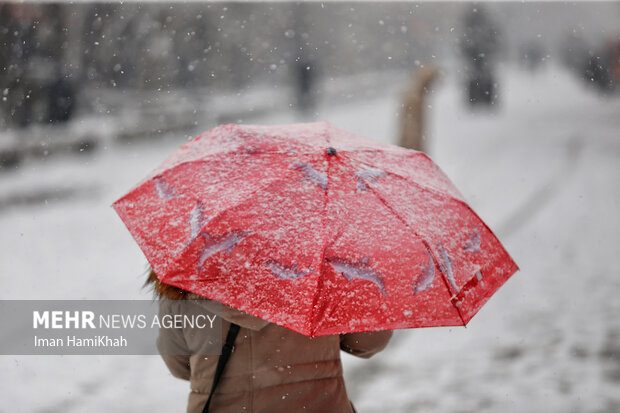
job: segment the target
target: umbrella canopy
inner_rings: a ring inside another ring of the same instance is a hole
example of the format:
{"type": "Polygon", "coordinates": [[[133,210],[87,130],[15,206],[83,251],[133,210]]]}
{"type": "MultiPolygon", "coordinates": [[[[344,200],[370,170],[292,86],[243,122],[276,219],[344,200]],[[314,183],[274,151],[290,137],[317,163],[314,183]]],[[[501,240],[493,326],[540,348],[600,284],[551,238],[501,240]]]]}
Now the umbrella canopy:
{"type": "Polygon", "coordinates": [[[186,143],[113,206],[145,254],[161,281],[219,302],[309,336],[389,329],[435,326],[465,325],[488,299],[518,268],[492,232],[468,205],[444,173],[423,153],[368,140],[323,122],[319,123],[269,126],[222,125],[207,132],[186,143]]]}

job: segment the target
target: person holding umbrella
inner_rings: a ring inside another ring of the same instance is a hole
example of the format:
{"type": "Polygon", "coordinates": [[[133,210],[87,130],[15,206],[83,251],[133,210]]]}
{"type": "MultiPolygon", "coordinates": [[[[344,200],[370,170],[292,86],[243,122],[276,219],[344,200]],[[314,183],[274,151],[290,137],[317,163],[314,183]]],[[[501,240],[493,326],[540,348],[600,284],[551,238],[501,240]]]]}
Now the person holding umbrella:
{"type": "MultiPolygon", "coordinates": [[[[466,202],[445,174],[423,153],[366,139],[323,122],[304,124],[266,126],[248,125],[222,125],[186,143],[113,206],[154,268],[149,277],[159,295],[174,298],[200,298],[204,311],[217,312],[212,306],[219,302],[226,339],[218,360],[178,357],[166,359],[174,374],[191,381],[193,388],[189,410],[276,412],[285,411],[354,412],[343,385],[339,349],[367,358],[385,347],[393,329],[465,325],[504,282],[518,269],[495,235],[466,202]]],[[[176,331],[169,338],[182,349],[194,347],[193,338],[185,331],[176,331]]]]}

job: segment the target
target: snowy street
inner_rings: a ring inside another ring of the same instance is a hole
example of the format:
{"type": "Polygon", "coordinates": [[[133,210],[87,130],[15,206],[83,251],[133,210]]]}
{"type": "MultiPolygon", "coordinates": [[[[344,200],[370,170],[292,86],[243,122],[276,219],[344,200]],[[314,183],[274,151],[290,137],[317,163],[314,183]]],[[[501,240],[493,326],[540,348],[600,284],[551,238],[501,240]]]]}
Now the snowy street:
{"type": "MultiPolygon", "coordinates": [[[[360,413],[391,412],[516,412],[620,413],[620,227],[620,136],[620,95],[600,97],[564,70],[551,65],[533,74],[506,67],[500,74],[499,107],[492,113],[473,111],[466,107],[457,77],[443,76],[429,100],[430,156],[449,176],[482,219],[492,228],[521,269],[497,292],[465,328],[444,328],[398,331],[387,349],[368,361],[342,356],[349,396],[360,413]]],[[[184,137],[169,137],[157,140],[111,144],[85,156],[60,155],[41,161],[27,161],[17,170],[0,173],[0,227],[2,299],[150,299],[150,292],[142,289],[146,259],[110,205],[184,142],[184,137]]],[[[187,383],[172,377],[158,356],[1,356],[0,412],[184,411],[189,388],[187,383]]],[[[320,102],[317,118],[383,143],[395,141],[402,76],[385,86],[384,92],[371,98],[320,102]]],[[[301,121],[294,112],[267,113],[251,119],[253,123],[289,123],[301,121]]],[[[209,126],[198,124],[197,133],[209,126]]]]}

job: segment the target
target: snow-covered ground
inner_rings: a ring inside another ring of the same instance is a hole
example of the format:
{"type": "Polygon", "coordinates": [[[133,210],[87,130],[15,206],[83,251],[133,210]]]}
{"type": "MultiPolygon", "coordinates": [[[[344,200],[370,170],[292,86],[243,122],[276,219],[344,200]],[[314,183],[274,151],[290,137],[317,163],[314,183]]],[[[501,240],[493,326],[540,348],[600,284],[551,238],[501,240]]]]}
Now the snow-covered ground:
{"type": "MultiPolygon", "coordinates": [[[[464,106],[462,94],[455,79],[445,77],[430,100],[431,156],[450,176],[482,218],[494,229],[521,269],[482,309],[467,327],[398,331],[389,347],[370,361],[344,357],[349,394],[360,412],[593,412],[620,413],[620,218],[618,212],[620,205],[620,99],[597,97],[560,69],[552,68],[534,75],[506,70],[501,81],[501,107],[493,113],[472,112],[464,106]]],[[[177,147],[183,140],[170,138],[149,142],[116,144],[85,157],[58,156],[45,161],[29,161],[20,168],[0,175],[0,265],[1,299],[118,299],[151,298],[142,288],[145,263],[142,254],[109,205],[177,147]]],[[[158,356],[0,356],[0,412],[185,411],[188,383],[172,378],[158,356]]],[[[397,121],[398,83],[373,98],[322,102],[317,117],[375,140],[394,141],[397,121]]],[[[252,119],[261,123],[285,123],[300,120],[294,113],[283,112],[252,119]]]]}

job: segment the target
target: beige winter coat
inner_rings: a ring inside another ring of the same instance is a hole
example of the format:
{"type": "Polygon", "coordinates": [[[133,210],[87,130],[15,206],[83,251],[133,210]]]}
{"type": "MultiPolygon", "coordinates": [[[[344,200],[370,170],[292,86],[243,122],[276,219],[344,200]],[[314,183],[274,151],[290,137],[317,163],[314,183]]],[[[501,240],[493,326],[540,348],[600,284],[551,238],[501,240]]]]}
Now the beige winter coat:
{"type": "MultiPolygon", "coordinates": [[[[354,411],[345,389],[340,358],[340,349],[366,359],[384,348],[392,335],[392,331],[338,335],[310,338],[209,300],[203,300],[203,309],[199,310],[222,316],[222,341],[224,341],[231,321],[241,326],[234,349],[211,403],[210,413],[248,412],[253,413],[292,413],[301,412],[324,413],[349,413],[354,411]]],[[[191,389],[187,411],[193,413],[201,412],[209,394],[218,359],[217,355],[205,356],[161,355],[174,376],[190,381],[191,389]]],[[[161,329],[158,345],[164,340],[172,340],[180,346],[185,346],[190,354],[200,351],[201,346],[211,338],[209,329],[201,329],[201,334],[196,335],[189,331],[161,329]]],[[[168,300],[167,311],[188,313],[187,307],[174,308],[174,300],[168,300]]]]}

